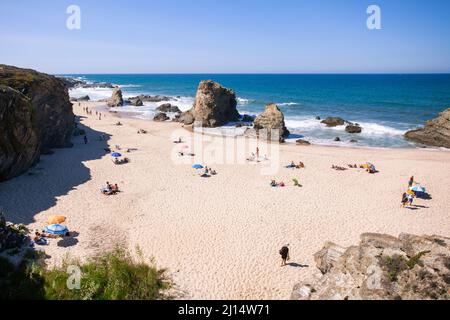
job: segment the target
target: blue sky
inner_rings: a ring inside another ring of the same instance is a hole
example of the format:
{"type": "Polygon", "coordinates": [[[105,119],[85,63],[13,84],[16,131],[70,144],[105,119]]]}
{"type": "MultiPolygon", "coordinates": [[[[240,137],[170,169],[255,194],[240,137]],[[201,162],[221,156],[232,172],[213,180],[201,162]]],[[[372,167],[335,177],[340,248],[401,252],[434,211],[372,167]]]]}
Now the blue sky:
{"type": "Polygon", "coordinates": [[[0,63],[29,67],[50,73],[373,73],[450,72],[450,1],[446,0],[197,0],[89,0],[38,0],[0,0],[0,63]],[[380,5],[382,13],[382,30],[367,30],[367,7],[372,4],[380,5]],[[81,8],[81,30],[66,29],[67,7],[73,3],[81,8]]]}

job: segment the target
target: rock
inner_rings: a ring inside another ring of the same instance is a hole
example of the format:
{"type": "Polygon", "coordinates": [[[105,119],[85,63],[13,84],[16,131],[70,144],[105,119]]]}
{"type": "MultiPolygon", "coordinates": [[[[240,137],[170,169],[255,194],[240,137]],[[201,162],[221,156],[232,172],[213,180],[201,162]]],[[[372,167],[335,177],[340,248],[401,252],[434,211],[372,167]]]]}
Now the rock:
{"type": "Polygon", "coordinates": [[[398,238],[387,235],[377,234],[363,234],[359,245],[343,248],[332,243],[327,243],[323,249],[315,255],[315,262],[322,273],[321,277],[312,277],[294,286],[292,298],[299,300],[418,300],[440,299],[449,300],[450,271],[450,238],[438,236],[421,236],[402,234],[398,238]]]}
{"type": "Polygon", "coordinates": [[[341,142],[341,141],[340,137],[337,137],[333,140],[336,142],[341,142]]]}
{"type": "Polygon", "coordinates": [[[71,98],[70,101],[74,102],[78,102],[89,101],[90,99],[91,98],[87,95],[85,96],[83,96],[79,98],[71,98]]]}
{"type": "Polygon", "coordinates": [[[237,128],[239,128],[243,127],[243,124],[242,123],[238,123],[234,126],[237,128]]]}
{"type": "Polygon", "coordinates": [[[276,140],[283,141],[285,137],[289,136],[290,133],[286,127],[284,120],[284,116],[276,104],[268,104],[264,112],[257,117],[254,121],[254,129],[257,131],[259,138],[274,141],[276,140]]]}
{"type": "Polygon", "coordinates": [[[296,144],[299,145],[304,146],[308,146],[312,144],[310,142],[303,139],[298,139],[297,141],[296,139],[296,144]]]}
{"type": "Polygon", "coordinates": [[[139,96],[132,98],[129,99],[135,99],[139,98],[141,101],[146,102],[153,102],[155,103],[169,101],[171,100],[171,98],[166,96],[162,96],[156,95],[157,96],[145,95],[139,95],[139,96]]]}
{"type": "Polygon", "coordinates": [[[344,125],[346,121],[344,119],[337,117],[329,117],[324,120],[320,122],[324,124],[325,124],[329,127],[333,127],[340,126],[344,125]]]}
{"type": "Polygon", "coordinates": [[[13,224],[6,222],[3,212],[0,212],[0,253],[1,253],[7,250],[19,250],[23,248],[28,242],[27,232],[28,232],[27,228],[23,225],[19,224],[13,224]]]}
{"type": "MultiPolygon", "coordinates": [[[[40,152],[44,152],[53,148],[64,148],[72,146],[71,139],[74,128],[75,118],[66,86],[61,80],[53,76],[47,75],[33,70],[17,68],[12,66],[0,65],[0,85],[12,88],[21,93],[29,99],[31,104],[30,110],[32,113],[32,122],[38,137],[40,152]]],[[[9,108],[9,99],[16,101],[20,104],[24,103],[23,98],[21,98],[5,88],[2,92],[7,95],[3,99],[4,103],[3,108],[9,108]]],[[[28,135],[30,138],[33,134],[27,131],[31,128],[26,124],[24,124],[22,135],[28,135]]],[[[18,156],[8,148],[6,158],[18,156]]],[[[26,144],[20,147],[34,149],[34,144],[26,144]]],[[[27,118],[27,116],[18,114],[14,116],[17,119],[27,118]]],[[[36,160],[33,156],[28,166],[33,165],[36,160]]],[[[0,131],[5,130],[1,126],[0,131]]]]}
{"type": "Polygon", "coordinates": [[[253,123],[254,121],[254,117],[246,114],[242,116],[241,121],[247,123],[253,123]]]}
{"type": "Polygon", "coordinates": [[[358,143],[358,140],[352,139],[351,138],[350,143],[358,143]]]}
{"type": "Polygon", "coordinates": [[[112,97],[108,100],[107,105],[110,107],[119,107],[123,106],[124,103],[121,89],[117,87],[113,89],[112,97]]]}
{"type": "MultiPolygon", "coordinates": [[[[237,104],[235,92],[223,87],[219,84],[210,80],[206,81],[201,81],[198,88],[194,105],[190,112],[193,116],[195,122],[201,123],[203,127],[219,127],[229,122],[238,121],[239,119],[239,114],[236,108],[237,104]]],[[[187,120],[191,120],[188,116],[187,120]]]]}
{"type": "Polygon", "coordinates": [[[164,113],[159,113],[157,114],[156,114],[153,120],[159,122],[163,122],[171,119],[164,113]]]}
{"type": "Polygon", "coordinates": [[[167,104],[163,104],[157,108],[155,109],[158,111],[163,112],[178,113],[182,111],[176,106],[171,105],[170,103],[165,103],[167,104]]]}
{"type": "Polygon", "coordinates": [[[183,123],[186,125],[192,125],[195,121],[195,120],[194,116],[190,110],[185,112],[184,112],[180,114],[179,119],[178,117],[179,122],[183,123]]]}
{"type": "Polygon", "coordinates": [[[444,111],[436,118],[427,122],[424,128],[410,131],[405,134],[405,138],[412,141],[429,146],[450,148],[450,108],[444,111]]]}
{"type": "Polygon", "coordinates": [[[140,107],[138,106],[143,106],[143,101],[138,97],[134,98],[130,98],[127,102],[133,106],[140,107]]]}
{"type": "Polygon", "coordinates": [[[33,121],[33,116],[31,100],[21,93],[9,87],[0,85],[0,182],[22,174],[39,160],[40,150],[40,143],[37,130],[33,121]]]}
{"type": "Polygon", "coordinates": [[[318,115],[315,119],[319,121],[321,120],[321,117],[319,116],[318,115]]]}
{"type": "Polygon", "coordinates": [[[354,134],[357,133],[361,133],[362,131],[362,129],[359,125],[355,124],[350,124],[346,126],[345,131],[348,133],[354,134]]]}

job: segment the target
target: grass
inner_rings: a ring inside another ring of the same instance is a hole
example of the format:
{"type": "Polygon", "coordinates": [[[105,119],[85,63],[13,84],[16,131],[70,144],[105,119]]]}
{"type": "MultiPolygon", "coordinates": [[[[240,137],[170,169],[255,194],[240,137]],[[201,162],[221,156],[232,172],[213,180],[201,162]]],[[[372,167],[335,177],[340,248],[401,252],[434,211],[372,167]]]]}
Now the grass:
{"type": "Polygon", "coordinates": [[[412,257],[407,260],[404,256],[398,255],[383,257],[381,257],[381,266],[384,267],[387,272],[388,277],[391,282],[396,282],[398,279],[398,275],[404,271],[408,270],[412,270],[417,265],[421,265],[421,258],[431,251],[423,251],[412,257]]]}
{"type": "Polygon", "coordinates": [[[82,264],[76,260],[66,260],[61,267],[48,270],[35,259],[29,260],[16,269],[4,261],[0,260],[0,299],[26,299],[67,300],[152,300],[171,299],[165,292],[171,287],[171,283],[165,276],[166,271],[157,269],[153,264],[146,264],[140,259],[136,262],[124,249],[117,249],[113,251],[91,259],[82,264]],[[81,271],[80,289],[69,289],[67,285],[70,276],[67,272],[67,266],[78,266],[81,271]]]}

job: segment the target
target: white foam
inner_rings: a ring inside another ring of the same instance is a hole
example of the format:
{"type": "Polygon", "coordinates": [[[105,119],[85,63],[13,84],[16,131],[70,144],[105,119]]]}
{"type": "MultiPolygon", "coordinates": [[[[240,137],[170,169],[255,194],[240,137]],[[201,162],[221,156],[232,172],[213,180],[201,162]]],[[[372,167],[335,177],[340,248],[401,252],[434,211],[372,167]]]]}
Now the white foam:
{"type": "Polygon", "coordinates": [[[79,98],[88,95],[92,101],[107,99],[105,98],[110,98],[112,95],[113,90],[110,88],[100,88],[96,87],[92,88],[83,88],[79,87],[81,88],[77,88],[71,89],[69,91],[69,96],[75,98],[79,98]]]}
{"type": "Polygon", "coordinates": [[[300,105],[299,103],[293,102],[287,102],[285,103],[275,103],[279,106],[289,106],[300,105]]]}

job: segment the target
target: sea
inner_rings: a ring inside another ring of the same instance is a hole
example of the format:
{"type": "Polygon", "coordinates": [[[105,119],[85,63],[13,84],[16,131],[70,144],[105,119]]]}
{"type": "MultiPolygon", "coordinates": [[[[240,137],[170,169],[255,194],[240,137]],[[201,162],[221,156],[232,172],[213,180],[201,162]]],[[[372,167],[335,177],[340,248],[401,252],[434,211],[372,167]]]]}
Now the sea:
{"type": "MultiPolygon", "coordinates": [[[[81,79],[90,83],[106,82],[121,86],[125,99],[141,94],[170,96],[172,104],[184,111],[192,107],[198,85],[201,80],[214,80],[223,86],[235,90],[238,102],[238,111],[242,114],[257,115],[264,111],[265,105],[272,102],[277,104],[284,114],[286,125],[291,133],[288,143],[300,138],[305,139],[315,144],[326,145],[383,148],[409,148],[418,146],[404,139],[404,134],[409,130],[423,126],[426,121],[433,118],[450,106],[450,74],[276,74],[85,74],[73,74],[64,76],[81,79]],[[362,134],[347,134],[344,126],[329,128],[316,119],[336,116],[361,125],[363,129],[362,134]],[[340,142],[334,141],[336,137],[340,138],[340,142]]],[[[142,107],[125,106],[117,109],[134,117],[152,121],[155,110],[161,103],[147,103],[142,107]]],[[[93,88],[78,88],[69,91],[72,97],[90,96],[91,100],[98,100],[111,97],[112,89],[95,87],[93,88]]],[[[218,130],[222,134],[236,134],[237,130],[233,123],[218,130]]]]}

